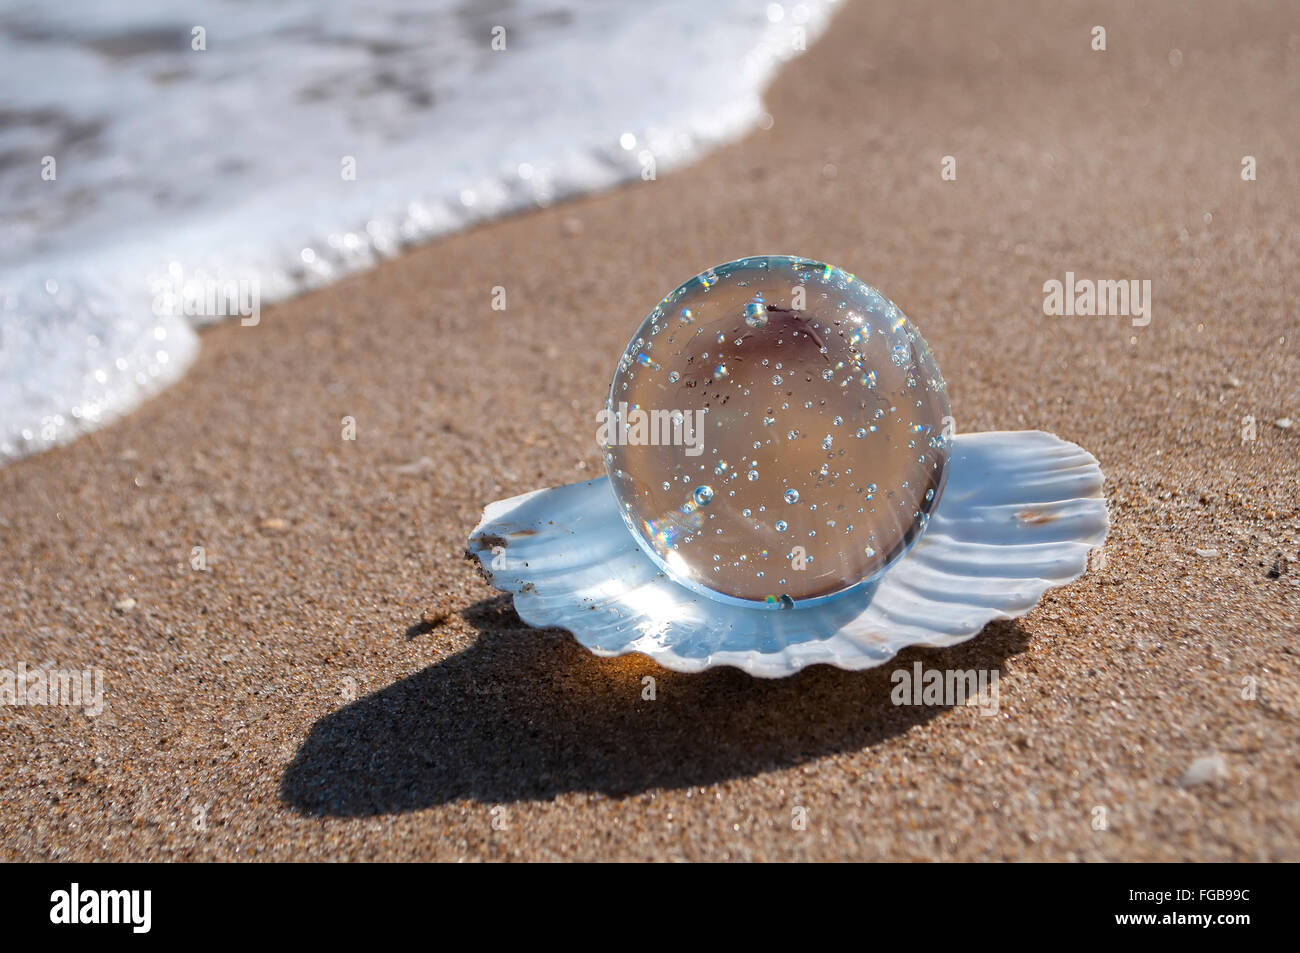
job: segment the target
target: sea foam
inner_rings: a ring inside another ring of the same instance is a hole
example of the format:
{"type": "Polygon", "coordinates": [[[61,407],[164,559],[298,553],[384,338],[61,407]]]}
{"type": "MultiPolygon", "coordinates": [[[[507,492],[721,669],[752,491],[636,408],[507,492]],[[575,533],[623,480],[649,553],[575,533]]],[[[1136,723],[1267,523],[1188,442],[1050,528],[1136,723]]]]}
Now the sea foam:
{"type": "Polygon", "coordinates": [[[809,44],[827,23],[833,3],[667,0],[614,4],[522,0],[502,9],[445,0],[378,0],[362,5],[302,0],[266,6],[202,0],[180,9],[164,0],[137,0],[127,9],[86,0],[69,0],[0,14],[0,249],[0,461],[11,460],[68,440],[131,409],[181,375],[198,352],[197,326],[237,318],[255,334],[261,307],[356,272],[404,249],[486,220],[672,169],[752,129],[764,116],[761,93],[778,65],[809,44]]]}

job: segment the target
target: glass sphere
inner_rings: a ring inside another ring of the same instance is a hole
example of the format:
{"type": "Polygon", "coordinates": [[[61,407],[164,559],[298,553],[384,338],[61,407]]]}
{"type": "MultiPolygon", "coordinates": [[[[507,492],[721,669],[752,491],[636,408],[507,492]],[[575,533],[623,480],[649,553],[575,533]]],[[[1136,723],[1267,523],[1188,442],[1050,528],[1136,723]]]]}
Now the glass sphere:
{"type": "Polygon", "coordinates": [[[948,465],[952,428],[946,388],[929,346],[898,308],[875,289],[839,268],[804,258],[774,256],[743,259],[708,269],[664,297],[639,326],[619,362],[598,432],[612,489],[626,525],[654,561],[675,581],[724,601],[788,609],[821,600],[874,578],[901,556],[922,531],[941,497],[948,465]]]}

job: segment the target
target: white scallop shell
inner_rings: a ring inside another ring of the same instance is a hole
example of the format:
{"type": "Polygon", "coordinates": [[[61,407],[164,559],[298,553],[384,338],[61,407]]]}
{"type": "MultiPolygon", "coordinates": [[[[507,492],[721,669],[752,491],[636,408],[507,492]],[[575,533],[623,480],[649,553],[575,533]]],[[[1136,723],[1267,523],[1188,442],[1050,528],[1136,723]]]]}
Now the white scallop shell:
{"type": "Polygon", "coordinates": [[[947,647],[974,637],[991,620],[1017,617],[1030,611],[1048,588],[1072,581],[1085,572],[1089,550],[1103,543],[1109,527],[1102,472],[1092,454],[1041,430],[956,435],[946,488],[926,530],[916,544],[875,582],[813,607],[776,611],[724,604],[678,585],[650,561],[624,525],[606,478],[532,492],[488,505],[468,544],[494,587],[514,594],[516,613],[531,626],[565,628],[598,657],[640,652],[673,671],[696,672],[718,665],[733,665],[759,677],[783,677],[817,662],[854,670],[883,664],[908,645],[947,647]]]}

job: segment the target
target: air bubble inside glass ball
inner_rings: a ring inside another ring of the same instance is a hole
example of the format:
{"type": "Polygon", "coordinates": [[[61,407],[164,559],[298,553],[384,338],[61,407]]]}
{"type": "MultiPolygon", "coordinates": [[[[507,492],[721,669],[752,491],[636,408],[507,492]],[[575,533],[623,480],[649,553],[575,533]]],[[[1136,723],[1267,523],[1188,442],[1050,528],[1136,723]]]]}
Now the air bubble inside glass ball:
{"type": "Polygon", "coordinates": [[[940,500],[948,465],[951,428],[946,387],[929,347],[899,309],[872,287],[839,268],[801,257],[751,257],[715,267],[681,285],[653,309],[633,335],[614,375],[601,434],[611,486],[625,522],[650,557],[675,581],[724,601],[783,608],[820,601],[878,576],[916,540],[940,500]]]}

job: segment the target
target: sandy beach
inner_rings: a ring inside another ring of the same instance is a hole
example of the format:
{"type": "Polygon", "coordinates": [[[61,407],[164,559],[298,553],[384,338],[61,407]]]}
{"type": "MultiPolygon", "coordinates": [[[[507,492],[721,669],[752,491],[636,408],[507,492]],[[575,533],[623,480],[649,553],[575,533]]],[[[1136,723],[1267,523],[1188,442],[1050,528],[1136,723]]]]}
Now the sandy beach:
{"type": "Polygon", "coordinates": [[[931,13],[904,2],[853,0],[813,48],[782,71],[766,96],[772,126],[673,174],[462,233],[265,312],[256,327],[232,322],[204,331],[199,361],[175,387],[109,428],[0,470],[0,665],[102,670],[104,709],[0,706],[0,860],[1300,860],[1300,287],[1300,7],[1279,4],[953,3],[931,13]],[[664,294],[701,269],[749,254],[807,255],[851,270],[897,301],[935,349],[960,430],[1046,429],[1093,452],[1104,470],[1112,525],[1103,560],[1019,621],[996,623],[954,651],[915,650],[859,675],[820,667],[768,682],[728,669],[679,676],[637,656],[597,660],[560,630],[531,630],[462,554],[485,504],[503,497],[602,474],[593,421],[629,333],[664,294]],[[889,673],[915,665],[1000,671],[1000,711],[892,705],[889,673]],[[1077,278],[1151,281],[1150,317],[1045,315],[1044,282],[1077,278]],[[1090,48],[1096,24],[1106,26],[1107,50],[1090,48]],[[643,676],[658,680],[655,700],[642,699],[643,676]]]}

